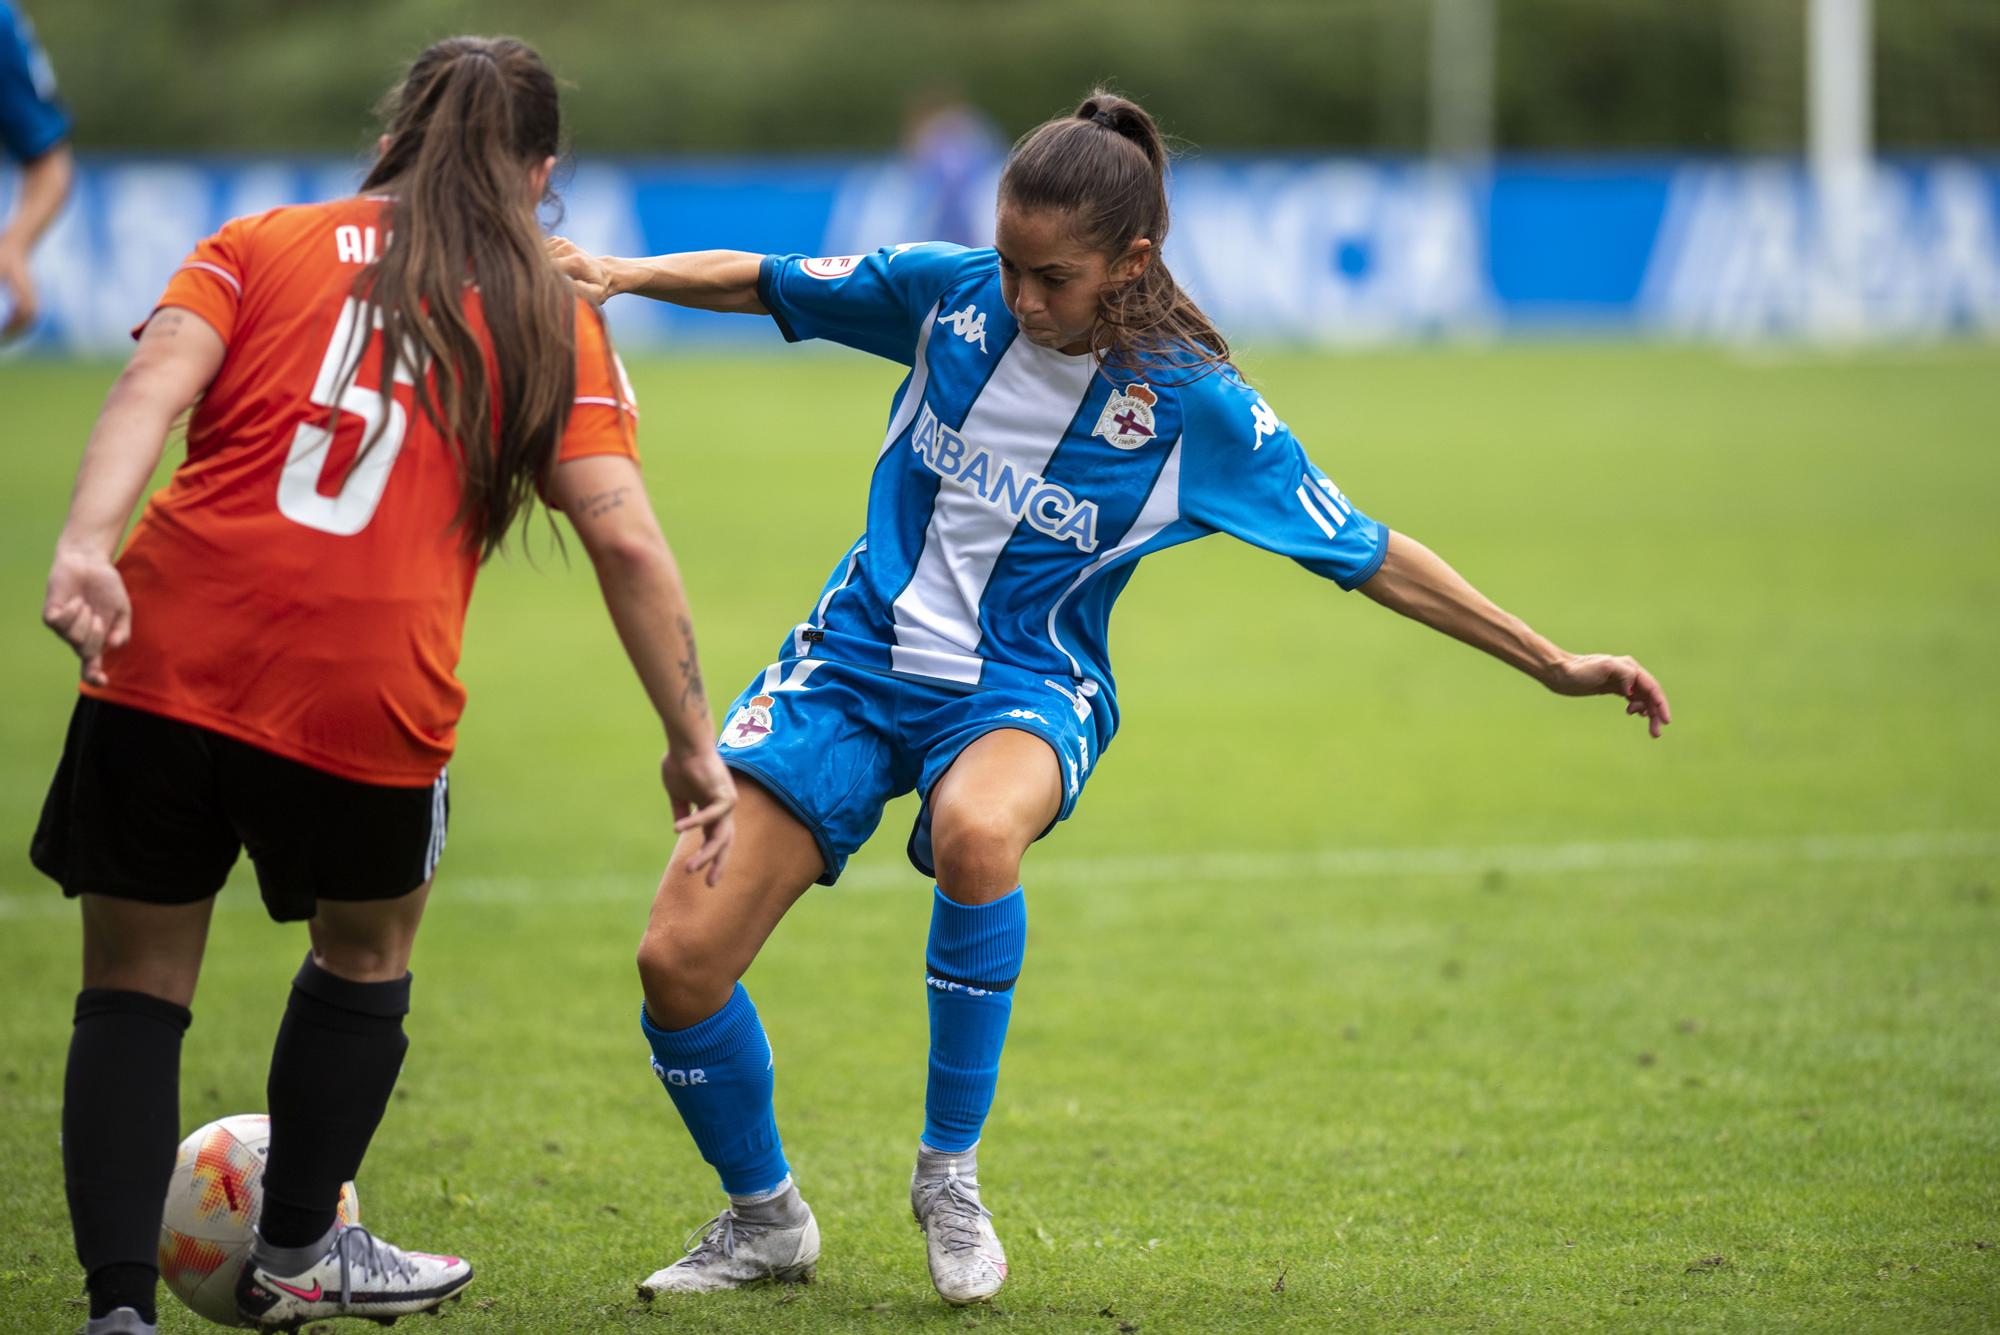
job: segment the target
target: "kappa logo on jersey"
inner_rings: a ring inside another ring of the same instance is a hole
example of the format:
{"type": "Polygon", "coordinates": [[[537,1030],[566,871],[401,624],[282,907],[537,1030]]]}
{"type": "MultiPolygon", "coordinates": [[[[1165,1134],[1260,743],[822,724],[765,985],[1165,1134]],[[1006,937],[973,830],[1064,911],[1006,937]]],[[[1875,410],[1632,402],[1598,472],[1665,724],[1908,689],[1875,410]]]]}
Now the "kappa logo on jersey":
{"type": "Polygon", "coordinates": [[[950,326],[953,333],[969,343],[975,343],[983,353],[988,351],[985,335],[986,325],[986,314],[978,311],[976,305],[969,304],[962,309],[939,318],[937,323],[950,326]]]}
{"type": "Polygon", "coordinates": [[[1015,719],[1025,721],[1031,720],[1047,725],[1047,719],[1042,715],[1033,711],[1020,708],[1016,708],[1001,713],[998,717],[1015,719]]]}
{"type": "Polygon", "coordinates": [[[774,702],[770,695],[761,694],[753,697],[737,710],[725,727],[721,741],[722,745],[738,749],[746,749],[761,744],[775,731],[770,708],[774,702]]]}
{"type": "Polygon", "coordinates": [[[814,278],[824,280],[834,280],[850,275],[866,257],[861,255],[809,258],[800,263],[801,271],[814,278]]]}
{"type": "Polygon", "coordinates": [[[1144,383],[1135,383],[1127,386],[1124,392],[1111,394],[1092,433],[1102,437],[1118,449],[1135,450],[1157,438],[1153,409],[1157,403],[1157,393],[1144,383]]]}
{"type": "Polygon", "coordinates": [[[1260,448],[1267,438],[1272,437],[1281,429],[1283,425],[1265,400],[1260,395],[1252,405],[1252,414],[1255,437],[1253,452],[1260,448]]]}
{"type": "Polygon", "coordinates": [[[1078,498],[1066,488],[1035,473],[1018,472],[1010,462],[995,462],[989,451],[972,445],[956,431],[942,425],[926,404],[911,435],[911,447],[933,472],[973,492],[983,502],[1027,522],[1035,529],[1061,541],[1069,542],[1088,555],[1100,545],[1097,533],[1098,509],[1095,503],[1078,498]]]}

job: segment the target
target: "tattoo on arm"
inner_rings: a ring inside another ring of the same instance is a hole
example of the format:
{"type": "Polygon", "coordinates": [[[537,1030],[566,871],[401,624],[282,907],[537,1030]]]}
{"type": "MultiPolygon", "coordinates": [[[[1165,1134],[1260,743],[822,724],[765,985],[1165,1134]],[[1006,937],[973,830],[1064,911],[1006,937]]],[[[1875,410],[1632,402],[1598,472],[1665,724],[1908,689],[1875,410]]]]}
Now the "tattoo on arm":
{"type": "Polygon", "coordinates": [[[156,327],[162,337],[178,337],[186,316],[180,311],[171,309],[162,312],[153,319],[149,327],[156,327]]]}
{"type": "Polygon", "coordinates": [[[680,702],[683,709],[694,703],[706,708],[706,695],[697,653],[695,638],[690,619],[682,614],[677,620],[685,643],[685,656],[680,663],[684,684],[680,702]]]}
{"type": "Polygon", "coordinates": [[[631,488],[627,485],[621,485],[611,489],[584,497],[580,502],[578,508],[583,511],[587,518],[597,519],[613,510],[624,506],[626,495],[631,488]]]}

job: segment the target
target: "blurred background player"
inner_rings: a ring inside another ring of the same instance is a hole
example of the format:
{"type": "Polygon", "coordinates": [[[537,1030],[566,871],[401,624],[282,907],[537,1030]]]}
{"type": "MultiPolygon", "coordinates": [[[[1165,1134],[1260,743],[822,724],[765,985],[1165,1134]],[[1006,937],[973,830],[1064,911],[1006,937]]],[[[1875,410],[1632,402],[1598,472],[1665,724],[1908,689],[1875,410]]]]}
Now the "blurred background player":
{"type": "Polygon", "coordinates": [[[473,578],[538,492],[567,514],[595,564],[605,601],[669,740],[663,775],[683,830],[699,829],[712,875],[728,846],[733,785],[717,757],[682,586],[636,469],[635,409],[598,317],[547,263],[536,215],[561,143],[557,85],[535,51],[511,39],[457,38],[427,48],[400,87],[362,196],[237,219],[199,245],[168,285],[92,432],[49,580],[43,618],[82,658],[83,688],[32,850],[36,864],[83,904],[84,966],[63,1097],[63,1152],[77,1252],[88,1274],[91,1332],[151,1330],[155,1247],[178,1130],[177,1067],[215,895],[246,845],[272,918],[308,922],[313,947],[296,975],[269,1069],[271,1140],[257,1244],[238,1284],[239,1309],[255,1324],[284,1326],[342,1313],[386,1318],[435,1307],[472,1279],[462,1258],[402,1251],[334,1218],[340,1185],[357,1171],[404,1062],[410,950],[446,835],[448,762],[465,694],[454,674],[473,578]],[[187,461],[151,503],[114,563],[118,540],[175,420],[192,405],[187,461]]]}
{"type": "Polygon", "coordinates": [[[40,303],[30,268],[31,252],[67,200],[73,176],[73,159],[68,145],[69,119],[57,99],[55,73],[26,15],[9,0],[0,0],[0,145],[22,167],[17,196],[10,214],[0,224],[0,343],[30,330],[37,317],[40,303]]]}
{"type": "Polygon", "coordinates": [[[988,246],[992,239],[992,183],[1005,157],[1005,143],[992,119],[950,85],[936,85],[912,99],[907,110],[902,150],[917,208],[908,234],[966,246],[988,246]]]}
{"type": "Polygon", "coordinates": [[[770,314],[787,339],[828,338],[909,366],[873,471],[865,533],[836,563],[809,617],[786,636],[780,657],[737,700],[720,738],[723,756],[742,777],[741,850],[712,894],[697,839],[675,850],[641,946],[642,1024],[659,1076],[731,1200],[688,1255],[643,1282],[646,1292],[702,1291],[813,1274],[819,1231],[791,1176],[774,1119],[771,1047],[740,978],[782,916],[813,883],[831,884],[873,831],[888,800],[914,789],[923,801],[907,846],[912,864],[937,880],[925,964],[931,1038],[924,1121],[910,1192],[936,1290],[949,1303],[982,1301],[1000,1290],[1008,1264],[978,1190],[976,1146],[992,1102],[1027,931],[1019,864],[1027,848],[1069,815],[1118,722],[1106,637],[1111,606],[1143,556],[1220,531],[1237,536],[1501,659],[1561,695],[1616,695],[1658,735],[1670,712],[1660,685],[1631,658],[1567,653],[1482,596],[1435,554],[1358,511],[1230,362],[1229,344],[1170,275],[1159,253],[1168,229],[1165,147],[1150,115],[1130,101],[1101,91],[1018,142],[1001,177],[994,250],[917,243],[835,259],[709,251],[639,260],[598,259],[555,241],[560,264],[594,300],[625,292],[712,310],[770,314]]]}

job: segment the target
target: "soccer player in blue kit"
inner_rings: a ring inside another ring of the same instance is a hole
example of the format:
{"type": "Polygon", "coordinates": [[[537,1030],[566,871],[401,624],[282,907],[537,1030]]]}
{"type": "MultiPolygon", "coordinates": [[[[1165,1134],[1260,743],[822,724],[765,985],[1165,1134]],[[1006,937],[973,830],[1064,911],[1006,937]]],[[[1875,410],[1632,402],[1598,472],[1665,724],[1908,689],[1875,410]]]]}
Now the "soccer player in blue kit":
{"type": "Polygon", "coordinates": [[[1101,92],[1020,140],[1001,177],[995,249],[917,243],[836,259],[710,251],[637,260],[604,259],[552,241],[556,263],[595,300],[627,292],[710,310],[770,314],[788,339],[829,338],[908,366],[873,466],[866,526],[771,664],[735,701],[718,745],[739,779],[738,840],[721,872],[694,873],[700,839],[684,839],[669,862],[639,951],[643,1026],[657,1073],[730,1200],[689,1252],[641,1284],[648,1295],[810,1278],[819,1256],[819,1231],[790,1174],[773,1113],[772,1051],[740,978],[784,913],[815,882],[832,885],[892,798],[914,788],[924,801],[907,846],[912,863],[937,881],[924,968],[931,1034],[924,1122],[910,1194],[937,1292],[951,1304],[991,1298],[1008,1268],[977,1183],[976,1146],[992,1101],[1027,930],[1019,867],[1026,848],[1069,814],[1118,725],[1105,633],[1112,604],[1145,555],[1220,531],[1251,542],[1502,659],[1564,695],[1618,695],[1658,733],[1670,714],[1660,685],[1630,657],[1568,654],[1486,599],[1429,550],[1362,513],[1313,462],[1264,397],[1229,365],[1227,344],[1160,262],[1168,222],[1163,144],[1148,114],[1129,101],[1101,92]]]}
{"type": "Polygon", "coordinates": [[[22,165],[17,198],[9,216],[0,225],[0,343],[28,331],[39,313],[39,299],[29,266],[30,252],[60,211],[69,194],[74,171],[72,154],[68,144],[69,118],[57,98],[54,71],[27,18],[8,0],[0,0],[0,148],[22,165]]]}

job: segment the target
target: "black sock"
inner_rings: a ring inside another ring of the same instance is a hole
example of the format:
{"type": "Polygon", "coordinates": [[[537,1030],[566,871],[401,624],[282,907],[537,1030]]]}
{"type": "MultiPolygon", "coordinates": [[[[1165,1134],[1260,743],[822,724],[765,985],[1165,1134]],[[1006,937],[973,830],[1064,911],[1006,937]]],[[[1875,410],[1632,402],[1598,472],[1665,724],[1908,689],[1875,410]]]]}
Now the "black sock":
{"type": "Polygon", "coordinates": [[[78,993],[64,1088],[62,1149],[68,1198],[77,1253],[88,1278],[91,1316],[101,1316],[120,1306],[134,1307],[148,1322],[156,1318],[154,1299],[159,1228],[179,1134],[178,1081],[181,1040],[192,1019],[189,1009],[149,994],[91,987],[78,993]]]}
{"type": "Polygon", "coordinates": [[[317,1241],[333,1226],[341,1186],[356,1174],[396,1082],[407,1046],[401,1019],[408,1012],[411,976],[388,982],[366,983],[343,979],[323,969],[308,955],[295,979],[276,1043],[267,1086],[271,1131],[259,1233],[274,1248],[301,1248],[317,1241]]]}

